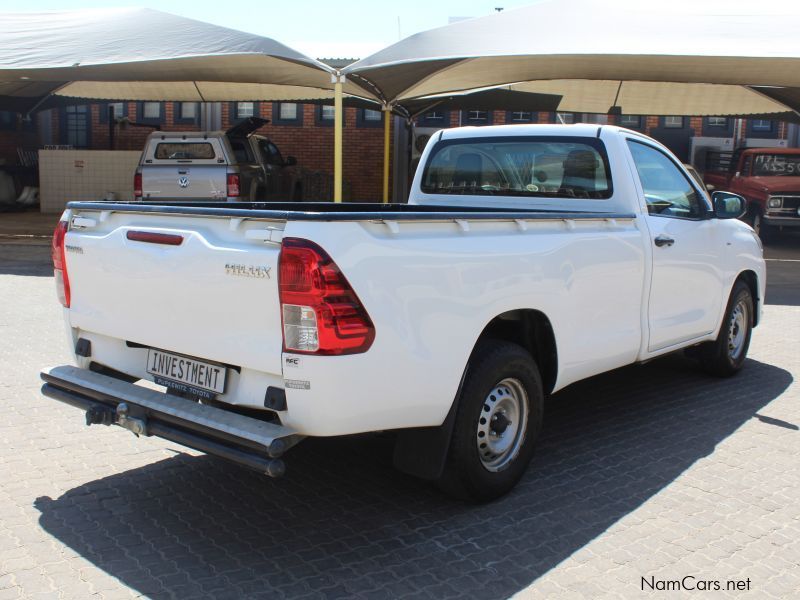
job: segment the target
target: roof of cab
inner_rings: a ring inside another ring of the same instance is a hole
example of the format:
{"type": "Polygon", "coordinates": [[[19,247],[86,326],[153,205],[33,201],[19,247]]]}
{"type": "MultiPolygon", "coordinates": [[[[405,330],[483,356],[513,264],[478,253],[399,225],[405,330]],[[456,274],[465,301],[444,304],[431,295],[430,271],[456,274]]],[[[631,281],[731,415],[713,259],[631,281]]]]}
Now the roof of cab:
{"type": "Polygon", "coordinates": [[[524,124],[481,126],[468,126],[442,130],[442,140],[469,138],[507,136],[558,136],[581,137],[597,137],[600,130],[617,132],[636,133],[623,128],[611,125],[581,123],[577,124],[524,124]]]}

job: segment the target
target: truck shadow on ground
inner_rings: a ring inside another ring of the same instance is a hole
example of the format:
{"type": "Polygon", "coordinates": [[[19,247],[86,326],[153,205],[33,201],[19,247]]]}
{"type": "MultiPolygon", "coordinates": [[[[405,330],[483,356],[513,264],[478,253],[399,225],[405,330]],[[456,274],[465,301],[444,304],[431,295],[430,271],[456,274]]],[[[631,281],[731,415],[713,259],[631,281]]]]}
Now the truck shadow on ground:
{"type": "Polygon", "coordinates": [[[288,474],[282,480],[271,480],[213,458],[180,455],[77,487],[54,500],[44,496],[36,500],[42,528],[129,587],[153,598],[226,597],[237,598],[444,597],[505,598],[530,584],[664,488],[786,389],[793,379],[786,370],[751,360],[742,375],[726,381],[707,377],[682,357],[671,357],[642,366],[628,367],[573,386],[549,400],[544,431],[536,459],[515,492],[490,505],[474,506],[452,501],[427,484],[391,470],[391,435],[305,441],[287,456],[288,474]]]}

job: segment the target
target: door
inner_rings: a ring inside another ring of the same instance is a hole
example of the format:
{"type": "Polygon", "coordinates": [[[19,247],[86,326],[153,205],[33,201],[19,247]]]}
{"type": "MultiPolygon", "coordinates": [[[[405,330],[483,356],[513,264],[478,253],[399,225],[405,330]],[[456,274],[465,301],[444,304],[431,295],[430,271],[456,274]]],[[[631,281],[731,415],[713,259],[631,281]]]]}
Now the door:
{"type": "Polygon", "coordinates": [[[62,115],[62,140],[67,144],[75,148],[89,148],[90,120],[90,113],[88,105],[65,106],[62,115]]]}
{"type": "Polygon", "coordinates": [[[262,167],[251,144],[250,138],[244,137],[228,137],[240,179],[240,200],[258,201],[264,199],[265,175],[262,167]]]}
{"type": "Polygon", "coordinates": [[[283,171],[284,161],[279,150],[276,145],[266,138],[259,137],[254,139],[264,167],[266,175],[265,186],[265,191],[267,199],[287,202],[292,200],[291,191],[286,184],[283,171]]]}
{"type": "Polygon", "coordinates": [[[648,308],[649,340],[648,349],[652,352],[711,333],[717,326],[720,314],[723,283],[716,220],[707,217],[710,209],[704,197],[672,159],[658,148],[639,141],[627,140],[641,184],[648,210],[647,222],[652,246],[652,277],[648,308]]]}

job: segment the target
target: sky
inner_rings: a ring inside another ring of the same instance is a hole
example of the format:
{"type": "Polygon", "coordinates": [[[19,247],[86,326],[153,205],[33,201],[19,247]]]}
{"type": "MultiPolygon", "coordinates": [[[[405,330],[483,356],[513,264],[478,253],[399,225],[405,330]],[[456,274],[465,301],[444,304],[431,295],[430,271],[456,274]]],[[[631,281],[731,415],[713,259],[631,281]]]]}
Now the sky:
{"type": "Polygon", "coordinates": [[[533,4],[535,0],[520,1],[488,0],[405,0],[399,3],[316,0],[221,0],[163,0],[159,2],[140,0],[60,0],[0,0],[0,12],[11,12],[120,7],[148,7],[272,38],[314,58],[362,58],[412,34],[448,24],[450,17],[476,17],[491,14],[498,6],[507,9],[533,4]]]}

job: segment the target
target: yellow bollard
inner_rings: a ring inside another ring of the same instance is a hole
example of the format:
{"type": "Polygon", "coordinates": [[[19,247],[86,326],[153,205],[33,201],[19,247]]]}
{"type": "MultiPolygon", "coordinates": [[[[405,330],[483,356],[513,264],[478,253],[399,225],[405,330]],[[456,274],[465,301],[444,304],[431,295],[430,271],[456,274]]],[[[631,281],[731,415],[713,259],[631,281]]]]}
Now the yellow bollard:
{"type": "Polygon", "coordinates": [[[334,202],[342,202],[342,192],[343,188],[342,175],[342,150],[343,116],[343,102],[342,91],[344,76],[336,75],[334,78],[334,108],[335,112],[334,119],[334,202]]]}
{"type": "Polygon", "coordinates": [[[390,155],[390,139],[391,111],[388,106],[384,106],[383,110],[384,120],[384,148],[383,171],[383,194],[382,201],[384,204],[389,202],[389,177],[390,155]]]}

